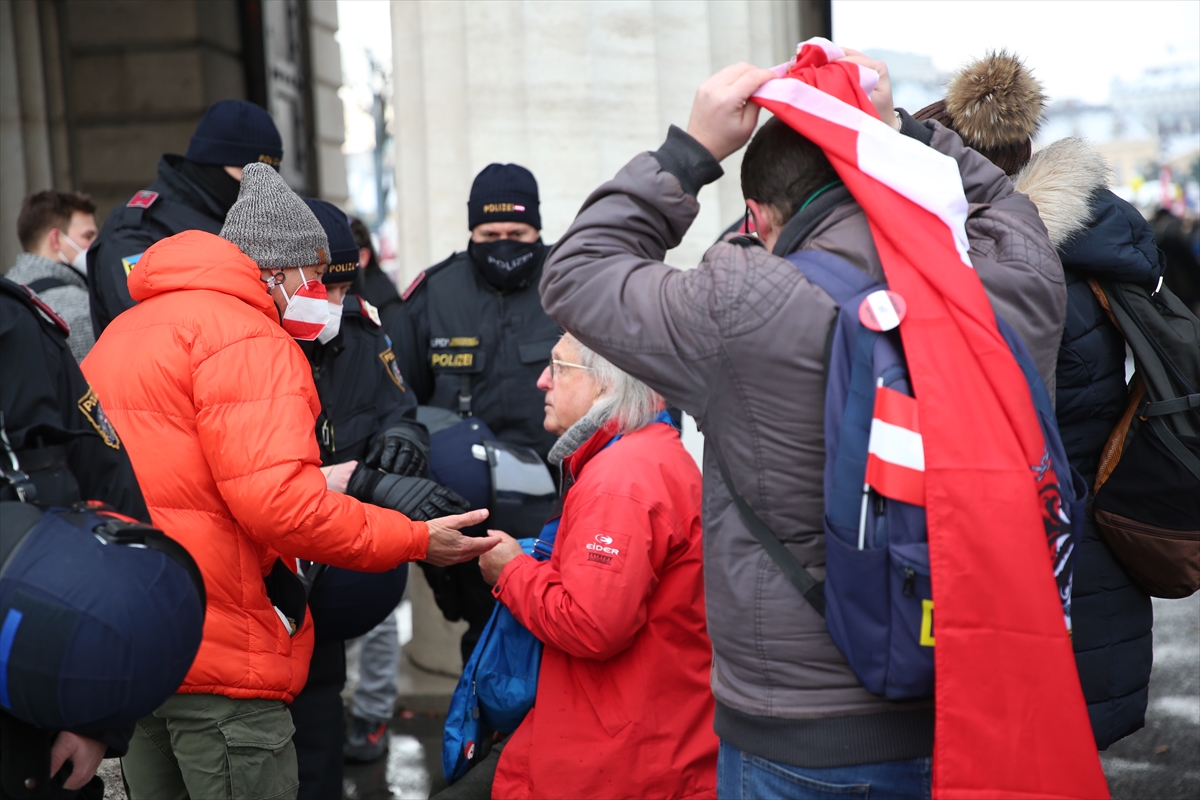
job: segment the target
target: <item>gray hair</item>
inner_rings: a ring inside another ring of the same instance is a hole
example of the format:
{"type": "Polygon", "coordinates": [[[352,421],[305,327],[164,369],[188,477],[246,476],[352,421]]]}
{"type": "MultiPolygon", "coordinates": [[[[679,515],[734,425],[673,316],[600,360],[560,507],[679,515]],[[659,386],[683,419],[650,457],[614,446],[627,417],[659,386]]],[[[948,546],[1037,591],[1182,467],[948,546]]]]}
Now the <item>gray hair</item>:
{"type": "Polygon", "coordinates": [[[651,423],[664,406],[663,398],[644,383],[621,370],[585,345],[570,334],[566,334],[576,347],[580,364],[591,369],[591,376],[600,388],[602,395],[593,405],[587,416],[598,427],[602,427],[615,419],[618,434],[628,434],[651,423]]]}

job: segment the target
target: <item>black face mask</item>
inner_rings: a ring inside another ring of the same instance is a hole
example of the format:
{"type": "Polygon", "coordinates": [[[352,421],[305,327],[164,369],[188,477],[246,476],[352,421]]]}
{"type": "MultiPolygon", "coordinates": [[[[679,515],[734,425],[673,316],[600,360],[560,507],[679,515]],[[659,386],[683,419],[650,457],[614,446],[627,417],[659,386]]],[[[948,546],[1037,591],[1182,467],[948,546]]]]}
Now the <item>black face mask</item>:
{"type": "Polygon", "coordinates": [[[540,267],[545,255],[545,247],[540,238],[536,242],[528,243],[507,239],[488,242],[469,242],[468,254],[476,268],[488,283],[500,291],[508,291],[528,287],[540,267]]]}
{"type": "Polygon", "coordinates": [[[200,164],[182,159],[176,169],[208,196],[221,211],[222,215],[226,214],[238,198],[241,185],[239,181],[228,174],[223,166],[200,164]]]}

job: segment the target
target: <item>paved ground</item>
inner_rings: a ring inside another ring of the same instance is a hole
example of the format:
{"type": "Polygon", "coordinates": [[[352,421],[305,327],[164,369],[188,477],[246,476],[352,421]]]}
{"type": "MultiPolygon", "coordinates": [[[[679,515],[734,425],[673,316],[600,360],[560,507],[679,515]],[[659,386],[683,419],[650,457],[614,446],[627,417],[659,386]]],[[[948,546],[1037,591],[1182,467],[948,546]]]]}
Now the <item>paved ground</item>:
{"type": "MultiPolygon", "coordinates": [[[[1114,800],[1200,800],[1200,594],[1182,601],[1155,600],[1155,658],[1146,728],[1114,745],[1101,756],[1114,800]]],[[[443,710],[455,683],[452,679],[424,674],[407,666],[402,669],[402,699],[409,707],[398,712],[391,725],[389,757],[372,765],[346,765],[344,797],[350,800],[382,800],[414,798],[424,800],[444,786],[440,761],[443,710]]],[[[106,797],[124,799],[118,778],[106,781],[111,791],[106,797]]],[[[110,776],[115,776],[116,761],[106,763],[110,776]]]]}
{"type": "Polygon", "coordinates": [[[1200,796],[1200,598],[1199,594],[1183,600],[1154,600],[1154,662],[1145,728],[1113,745],[1101,757],[1113,798],[1123,800],[1197,800],[1200,796]]]}

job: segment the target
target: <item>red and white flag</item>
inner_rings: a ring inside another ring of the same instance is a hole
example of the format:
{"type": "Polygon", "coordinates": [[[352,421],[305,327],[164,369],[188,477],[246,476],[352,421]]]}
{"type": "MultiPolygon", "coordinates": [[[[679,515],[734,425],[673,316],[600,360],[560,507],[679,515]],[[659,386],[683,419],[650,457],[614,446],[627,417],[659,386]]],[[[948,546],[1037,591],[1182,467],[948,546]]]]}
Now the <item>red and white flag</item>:
{"type": "Polygon", "coordinates": [[[876,390],[874,409],[870,430],[865,482],[879,494],[885,497],[918,506],[925,506],[924,449],[918,419],[918,407],[916,399],[895,390],[880,386],[876,390]]]}
{"type": "Polygon", "coordinates": [[[778,79],[764,83],[753,99],[821,148],[866,215],[890,288],[906,300],[907,312],[899,326],[919,413],[925,505],[936,619],[934,797],[971,799],[1108,798],[1049,559],[1034,471],[1047,450],[1025,378],[996,325],[995,314],[971,262],[966,227],[968,207],[956,161],[882,123],[868,96],[880,77],[872,70],[844,60],[844,52],[819,37],[802,44],[794,61],[775,69],[778,79]]]}

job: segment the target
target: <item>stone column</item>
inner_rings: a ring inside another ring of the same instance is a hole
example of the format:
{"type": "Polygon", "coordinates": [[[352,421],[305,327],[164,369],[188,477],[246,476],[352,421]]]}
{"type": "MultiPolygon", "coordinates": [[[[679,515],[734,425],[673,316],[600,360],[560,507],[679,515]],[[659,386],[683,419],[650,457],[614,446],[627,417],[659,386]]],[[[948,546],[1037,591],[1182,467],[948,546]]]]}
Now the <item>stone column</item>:
{"type": "MultiPolygon", "coordinates": [[[[586,196],[638,152],[658,147],[671,123],[685,127],[695,89],[710,73],[739,60],[771,67],[790,58],[800,38],[804,3],[797,0],[676,0],[672,2],[589,0],[565,3],[548,0],[433,0],[392,4],[399,237],[398,254],[402,284],[428,266],[465,247],[467,236],[466,202],[472,177],[489,162],[517,162],[531,169],[539,180],[545,240],[552,242],[563,233],[586,196]]],[[[668,257],[679,266],[692,267],[716,237],[743,212],[738,182],[740,153],[725,161],[726,177],[700,194],[702,212],[681,246],[668,257]]]]}

